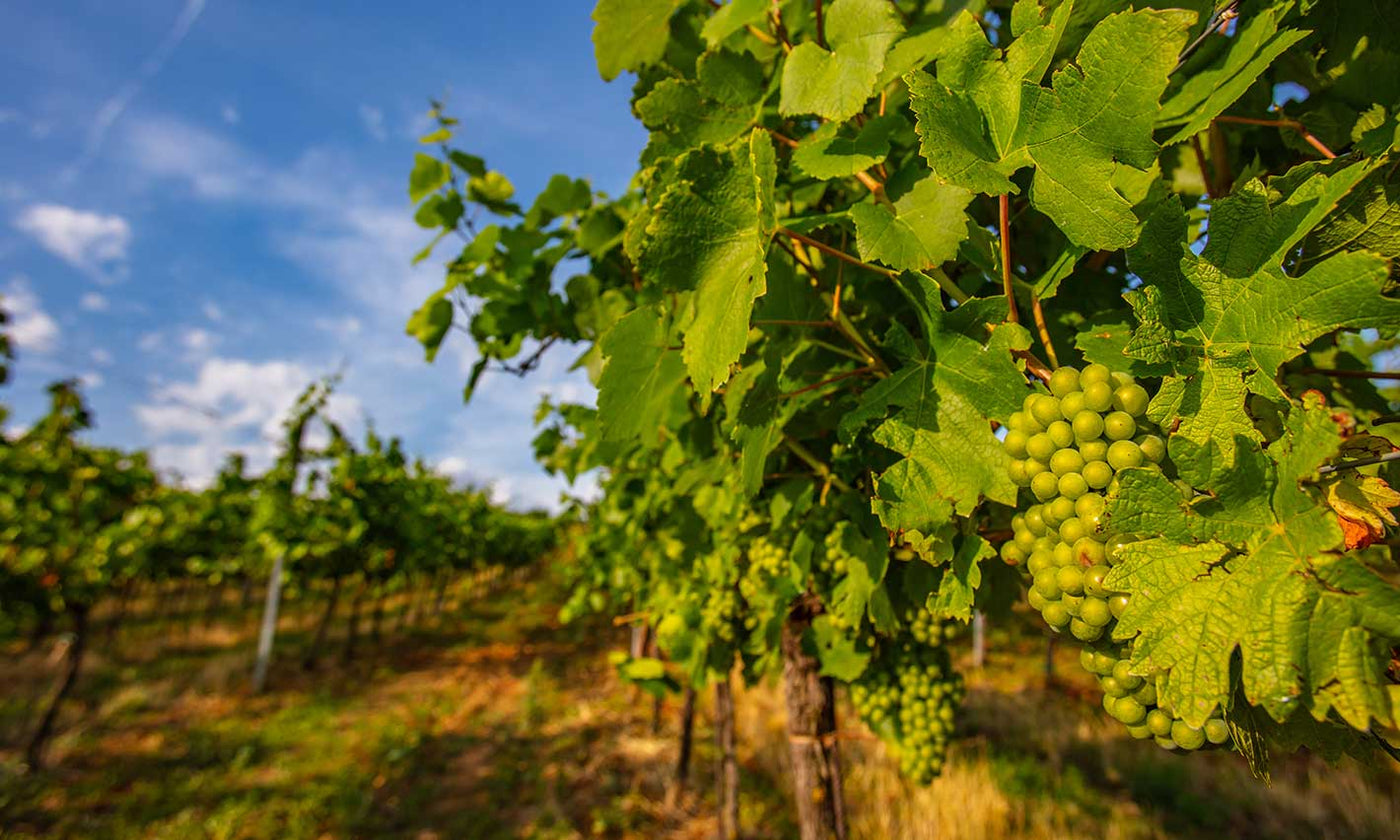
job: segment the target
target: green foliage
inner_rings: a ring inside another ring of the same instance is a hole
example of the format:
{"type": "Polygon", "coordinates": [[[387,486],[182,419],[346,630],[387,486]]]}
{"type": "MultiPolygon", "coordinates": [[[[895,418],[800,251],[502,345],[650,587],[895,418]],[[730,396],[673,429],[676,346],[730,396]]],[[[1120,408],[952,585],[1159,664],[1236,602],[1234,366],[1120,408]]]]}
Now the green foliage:
{"type": "MultiPolygon", "coordinates": [[[[1369,541],[1385,536],[1393,466],[1366,466],[1366,505],[1325,489],[1321,472],[1360,430],[1388,452],[1378,420],[1397,398],[1357,379],[1400,334],[1400,304],[1394,292],[1397,110],[1397,34],[1349,1],[1238,3],[1234,22],[1204,2],[1121,3],[897,4],[867,0],[642,4],[605,0],[596,6],[594,42],[604,78],[635,71],[634,110],[651,134],[631,190],[615,200],[557,178],[527,214],[445,182],[417,211],[470,242],[446,264],[446,283],[409,325],[430,354],[444,340],[458,300],[471,300],[469,329],[483,358],[467,389],[490,367],[528,369],[545,347],[570,343],[598,389],[597,408],[545,405],[535,453],[547,468],[574,478],[596,469],[602,496],[584,505],[568,618],[593,610],[645,615],[677,674],[699,685],[741,663],[754,676],[779,668],[781,629],[795,609],[825,673],[858,685],[921,620],[965,619],[1023,596],[1108,659],[1093,660],[1112,716],[1173,750],[1230,742],[1260,770],[1266,747],[1356,751],[1397,737],[1393,608],[1400,574],[1388,554],[1355,537],[1359,514],[1369,541]],[[563,286],[548,281],[567,256],[588,264],[563,286]],[[1051,536],[1044,511],[1089,496],[1084,512],[1060,513],[1051,536]],[[1274,85],[1296,84],[1306,98],[1274,107],[1274,85]],[[1037,565],[1035,581],[989,558],[1037,565]]],[[[453,148],[446,137],[441,162],[481,179],[486,164],[453,148]]]]}

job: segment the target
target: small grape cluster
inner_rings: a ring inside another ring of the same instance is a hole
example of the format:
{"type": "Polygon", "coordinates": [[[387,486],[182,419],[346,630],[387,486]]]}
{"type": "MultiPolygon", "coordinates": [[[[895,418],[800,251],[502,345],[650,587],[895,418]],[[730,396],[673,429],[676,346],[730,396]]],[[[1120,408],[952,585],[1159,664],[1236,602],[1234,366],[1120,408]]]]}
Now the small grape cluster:
{"type": "Polygon", "coordinates": [[[824,541],[824,550],[817,562],[817,571],[822,574],[834,580],[845,576],[853,559],[849,552],[842,544],[839,533],[831,532],[824,541]]]}
{"type": "Polygon", "coordinates": [[[774,581],[784,574],[788,555],[786,550],[768,537],[757,537],[749,545],[747,551],[747,562],[738,583],[739,593],[751,609],[745,611],[744,625],[747,630],[754,630],[761,622],[761,617],[756,610],[773,600],[774,581]]]}
{"type": "Polygon", "coordinates": [[[923,645],[937,646],[952,638],[957,632],[957,627],[953,622],[940,619],[925,609],[914,608],[906,612],[905,619],[909,634],[917,642],[923,645]]]}
{"type": "Polygon", "coordinates": [[[1083,642],[1101,639],[1126,606],[1126,597],[1105,591],[1103,584],[1114,548],[1104,530],[1105,494],[1116,490],[1116,472],[1133,467],[1157,468],[1167,455],[1165,443],[1144,416],[1149,401],[1148,392],[1126,375],[1111,373],[1105,366],[1093,364],[1080,371],[1067,367],[1056,370],[1050,380],[1050,394],[1032,393],[1009,420],[1003,447],[1013,458],[1009,470],[1012,481],[1029,488],[1038,502],[1012,519],[1013,539],[1002,546],[1001,556],[1008,564],[1024,565],[1033,578],[1030,601],[1052,628],[1069,632],[1083,642]]]}
{"type": "Polygon", "coordinates": [[[876,656],[860,679],[851,685],[851,698],[857,712],[865,722],[898,752],[902,774],[919,784],[928,784],[942,772],[957,709],[966,693],[960,673],[953,671],[946,649],[940,644],[921,644],[907,641],[891,645],[876,656]]]}
{"type": "Polygon", "coordinates": [[[1227,745],[1231,738],[1229,729],[1218,708],[1201,728],[1193,727],[1174,714],[1158,695],[1154,683],[1131,673],[1125,645],[1106,644],[1083,648],[1080,661],[1083,668],[1096,676],[1104,692],[1103,707],[1108,714],[1123,723],[1134,738],[1145,740],[1152,737],[1157,744],[1167,749],[1197,750],[1205,747],[1227,745]]]}
{"type": "Polygon", "coordinates": [[[737,625],[742,614],[740,595],[737,587],[739,582],[739,572],[737,567],[726,564],[717,567],[723,570],[724,580],[714,581],[710,589],[713,593],[700,604],[701,632],[707,635],[732,644],[737,638],[737,625]]]}

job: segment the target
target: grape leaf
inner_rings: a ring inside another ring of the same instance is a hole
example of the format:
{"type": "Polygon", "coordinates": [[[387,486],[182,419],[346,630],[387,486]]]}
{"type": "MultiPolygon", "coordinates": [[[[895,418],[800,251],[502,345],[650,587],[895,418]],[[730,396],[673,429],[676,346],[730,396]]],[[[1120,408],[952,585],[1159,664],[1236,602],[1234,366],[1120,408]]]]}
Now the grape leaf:
{"type": "Polygon", "coordinates": [[[892,326],[884,347],[902,361],[895,373],[864,392],[858,406],[842,418],[838,434],[848,441],[867,423],[884,416],[892,407],[899,410],[876,429],[873,440],[904,457],[878,476],[872,507],[888,530],[910,532],[910,542],[921,548],[918,542],[946,522],[953,513],[967,516],[983,497],[1014,506],[1017,490],[1006,475],[1007,458],[985,418],[1006,416],[1018,409],[1025,390],[1010,351],[1029,347],[1029,334],[1018,325],[1000,325],[986,338],[985,324],[998,322],[1005,316],[1005,299],[974,300],[947,314],[940,309],[937,286],[917,274],[911,284],[925,334],[924,342],[916,341],[900,324],[892,326]]]}
{"type": "Polygon", "coordinates": [[[618,441],[641,439],[644,443],[654,439],[658,429],[664,426],[671,409],[672,399],[683,392],[685,371],[680,353],[669,348],[667,319],[656,307],[641,307],[620,318],[602,339],[602,349],[607,361],[599,378],[598,413],[601,434],[604,440],[618,441]]]}
{"type": "Polygon", "coordinates": [[[777,170],[772,143],[766,132],[758,130],[723,148],[704,147],[686,154],[677,164],[676,176],[655,203],[635,251],[639,270],[649,279],[672,289],[696,290],[684,329],[684,362],[697,391],[705,398],[729,378],[730,367],[745,349],[753,301],[765,292],[766,261],[765,250],[775,223],[772,187],[777,170]]]}
{"type": "Polygon", "coordinates": [[[831,616],[823,614],[813,619],[811,626],[811,639],[814,645],[817,658],[821,664],[821,674],[845,682],[853,681],[863,673],[871,657],[869,653],[860,651],[847,632],[838,627],[831,616]]]}
{"type": "Polygon", "coordinates": [[[1400,593],[1353,557],[1332,554],[1343,538],[1331,512],[1298,483],[1337,453],[1341,440],[1337,426],[1324,407],[1294,407],[1283,437],[1266,451],[1241,446],[1238,457],[1239,477],[1214,487],[1215,494],[1187,502],[1160,472],[1125,470],[1119,495],[1110,502],[1109,517],[1115,531],[1161,535],[1122,547],[1105,586],[1131,594],[1129,604],[1113,632],[1116,639],[1132,639],[1132,660],[1139,673],[1158,673],[1159,695],[1188,723],[1198,726],[1230,696],[1231,658],[1240,651],[1242,688],[1247,699],[1281,723],[1304,706],[1320,721],[1334,710],[1358,729],[1367,727],[1371,718],[1393,726],[1400,694],[1389,689],[1378,692],[1389,657],[1367,656],[1379,639],[1400,640],[1400,622],[1392,611],[1400,593]]]}
{"type": "Polygon", "coordinates": [[[1031,204],[1049,216],[1073,243],[1089,248],[1117,250],[1135,242],[1139,225],[1130,203],[1111,184],[1117,162],[1144,171],[1154,164],[1158,149],[1151,136],[1158,102],[1194,17],[1190,12],[1149,10],[1111,15],[1098,24],[1082,44],[1076,62],[1055,72],[1050,89],[1039,84],[1057,47],[1071,4],[1060,5],[1048,22],[1028,30],[1008,46],[1003,59],[968,14],[953,23],[958,43],[946,44],[936,64],[937,77],[917,71],[908,78],[923,154],[938,178],[977,192],[998,195],[1017,191],[1009,176],[1028,165],[1035,168],[1030,191],[1031,204]]]}
{"type": "Polygon", "coordinates": [[[436,158],[419,152],[415,157],[415,164],[410,174],[408,190],[410,201],[418,202],[447,183],[450,177],[450,169],[436,158]]]}
{"type": "Polygon", "coordinates": [[[1288,3],[1256,11],[1244,17],[1232,38],[1215,40],[1228,46],[1213,55],[1199,49],[1179,74],[1185,81],[1168,94],[1156,119],[1157,128],[1181,127],[1165,143],[1171,145],[1181,142],[1205,129],[1211,121],[1243,95],[1277,57],[1310,34],[1307,30],[1286,29],[1280,32],[1279,24],[1290,9],[1288,3]]]}
{"type": "Polygon", "coordinates": [[[1344,252],[1313,264],[1297,278],[1284,274],[1283,263],[1298,243],[1376,164],[1364,161],[1350,164],[1304,165],[1265,185],[1255,179],[1243,185],[1213,208],[1208,244],[1199,256],[1184,245],[1186,219],[1175,199],[1166,202],[1149,217],[1142,241],[1128,253],[1130,269],[1161,290],[1150,307],[1139,305],[1137,314],[1144,319],[1129,344],[1144,361],[1170,361],[1171,369],[1150,406],[1148,416],[1163,428],[1177,428],[1180,438],[1201,445],[1212,441],[1220,452],[1219,469],[1228,470],[1233,463],[1237,440],[1260,440],[1244,404],[1249,393],[1286,401],[1274,378],[1282,364],[1295,357],[1315,338],[1340,328],[1380,327],[1400,320],[1400,302],[1380,295],[1389,270],[1384,260],[1366,252],[1344,252]],[[1176,264],[1166,243],[1177,242],[1176,264]]]}
{"type": "Polygon", "coordinates": [[[864,260],[881,262],[897,270],[917,271],[952,259],[957,253],[959,244],[967,238],[967,223],[964,211],[974,196],[964,188],[943,184],[930,177],[920,181],[895,203],[893,211],[886,205],[871,201],[852,206],[851,214],[856,226],[858,252],[864,260]]]}
{"type": "Polygon", "coordinates": [[[800,43],[788,56],[784,65],[779,110],[782,115],[814,114],[841,123],[860,112],[872,95],[890,47],[904,31],[895,9],[887,0],[837,0],[827,7],[825,31],[830,51],[814,42],[800,43]]]}
{"type": "Polygon", "coordinates": [[[1400,166],[1394,156],[1390,156],[1350,192],[1321,223],[1310,232],[1302,243],[1302,265],[1311,265],[1339,252],[1350,250],[1366,250],[1391,260],[1393,274],[1395,262],[1400,259],[1400,166]]]}
{"type": "Polygon", "coordinates": [[[929,596],[925,605],[928,610],[934,614],[965,621],[971,620],[975,594],[982,584],[981,561],[996,556],[996,550],[990,543],[975,535],[968,535],[963,538],[949,564],[942,569],[942,577],[936,591],[929,596]]]}
{"type": "Polygon", "coordinates": [[[601,77],[610,82],[625,70],[636,71],[661,59],[664,54],[669,36],[669,19],[682,0],[599,0],[591,15],[595,25],[592,37],[596,60],[601,77]]]}
{"type": "Polygon", "coordinates": [[[793,153],[792,162],[806,174],[822,180],[855,175],[883,161],[890,152],[890,136],[907,124],[901,116],[888,115],[869,120],[853,137],[841,123],[828,123],[803,140],[793,153]]]}
{"type": "Polygon", "coordinates": [[[664,144],[668,151],[679,152],[705,144],[724,144],[730,142],[754,123],[765,92],[760,69],[752,56],[723,52],[705,54],[700,60],[697,80],[665,79],[657,83],[636,105],[638,116],[653,133],[652,144],[658,143],[658,132],[665,132],[664,144]]]}
{"type": "Polygon", "coordinates": [[[711,48],[716,47],[736,31],[761,20],[766,14],[770,0],[730,0],[716,9],[714,13],[704,24],[701,31],[702,36],[711,48]]]}

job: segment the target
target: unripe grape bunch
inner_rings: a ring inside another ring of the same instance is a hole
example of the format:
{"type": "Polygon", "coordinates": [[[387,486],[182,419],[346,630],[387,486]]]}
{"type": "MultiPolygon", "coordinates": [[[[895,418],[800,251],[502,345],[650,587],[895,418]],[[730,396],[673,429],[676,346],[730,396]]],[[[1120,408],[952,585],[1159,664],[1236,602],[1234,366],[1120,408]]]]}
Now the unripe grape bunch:
{"type": "Polygon", "coordinates": [[[965,689],[961,675],[953,670],[948,653],[942,642],[943,634],[935,622],[933,632],[922,633],[923,640],[908,635],[886,641],[861,677],[851,685],[850,694],[855,709],[864,722],[897,752],[902,773],[917,784],[929,784],[940,774],[944,766],[948,744],[952,736],[956,710],[963,700],[965,689]]]}
{"type": "Polygon", "coordinates": [[[1150,394],[1130,376],[1093,363],[1081,370],[1061,366],[1050,375],[1049,392],[1028,394],[1021,410],[1009,417],[1003,446],[1012,459],[1008,475],[1035,500],[1012,518],[1013,537],[1000,548],[1003,561],[1025,568],[1032,580],[1028,600],[1051,628],[1089,644],[1080,662],[1096,676],[1105,692],[1104,708],[1137,738],[1155,738],[1162,747],[1189,749],[1229,742],[1224,720],[1212,717],[1204,729],[1193,729],[1159,704],[1153,680],[1130,672],[1126,644],[1111,641],[1111,629],[1127,608],[1130,596],[1104,587],[1119,547],[1134,540],[1132,535],[1115,534],[1105,519],[1106,502],[1118,489],[1117,473],[1133,467],[1159,471],[1167,461],[1167,445],[1154,424],[1145,417],[1150,394]]]}

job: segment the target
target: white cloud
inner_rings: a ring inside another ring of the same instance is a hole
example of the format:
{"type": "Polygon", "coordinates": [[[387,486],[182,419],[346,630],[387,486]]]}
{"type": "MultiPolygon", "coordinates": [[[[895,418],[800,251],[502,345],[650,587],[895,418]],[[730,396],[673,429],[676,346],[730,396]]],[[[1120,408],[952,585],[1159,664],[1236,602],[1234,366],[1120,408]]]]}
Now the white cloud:
{"type": "Polygon", "coordinates": [[[217,341],[217,337],[203,328],[188,328],[181,333],[180,340],[181,344],[192,353],[200,354],[209,351],[217,341]]]}
{"type": "MultiPolygon", "coordinates": [[[[204,360],[193,380],[164,385],[154,390],[150,403],[136,406],[135,415],[151,442],[153,457],[159,466],[177,471],[194,485],[208,483],[228,453],[239,450],[248,456],[251,469],[261,471],[273,461],[281,433],[280,424],[302,390],[315,378],[315,374],[295,362],[277,360],[261,362],[216,357],[204,360]]],[[[352,425],[362,414],[357,398],[337,392],[328,403],[327,413],[338,422],[352,425]]]]}
{"type": "Polygon", "coordinates": [[[131,227],[125,219],[117,215],[104,215],[55,204],[38,204],[26,208],[15,221],[16,227],[34,238],[43,248],[74,267],[102,280],[124,276],[127,252],[131,239],[131,227]]]}
{"type": "Polygon", "coordinates": [[[333,334],[342,339],[348,339],[361,334],[363,325],[360,319],[352,315],[339,318],[318,317],[312,322],[317,328],[333,334]]]}
{"type": "Polygon", "coordinates": [[[10,317],[6,330],[13,343],[21,350],[43,355],[52,352],[57,346],[61,330],[56,321],[45,311],[39,298],[33,291],[27,278],[23,276],[14,276],[0,296],[0,305],[10,317]]]}
{"type": "Polygon", "coordinates": [[[207,300],[203,305],[202,310],[205,317],[211,321],[218,323],[223,321],[224,317],[224,313],[218,305],[207,300]]]}
{"type": "Polygon", "coordinates": [[[95,312],[107,311],[109,305],[108,299],[102,294],[95,292],[89,292],[82,295],[79,302],[80,308],[86,311],[95,312]]]}
{"type": "Polygon", "coordinates": [[[229,125],[237,125],[241,120],[241,114],[237,107],[230,103],[226,103],[221,107],[220,114],[223,121],[229,125]]]}
{"type": "Polygon", "coordinates": [[[81,385],[90,390],[94,390],[101,387],[105,383],[105,379],[99,372],[93,371],[89,371],[79,376],[78,378],[81,385]]]}
{"type": "Polygon", "coordinates": [[[366,131],[375,141],[384,142],[387,138],[387,133],[383,111],[379,108],[366,104],[360,104],[359,109],[359,116],[366,131]]]}
{"type": "Polygon", "coordinates": [[[114,362],[114,357],[110,352],[102,348],[95,348],[90,352],[90,356],[93,362],[99,365],[108,366],[114,362]]]}
{"type": "Polygon", "coordinates": [[[160,349],[164,343],[163,336],[157,332],[148,332],[141,335],[138,340],[137,345],[140,350],[147,353],[153,353],[160,349]]]}

